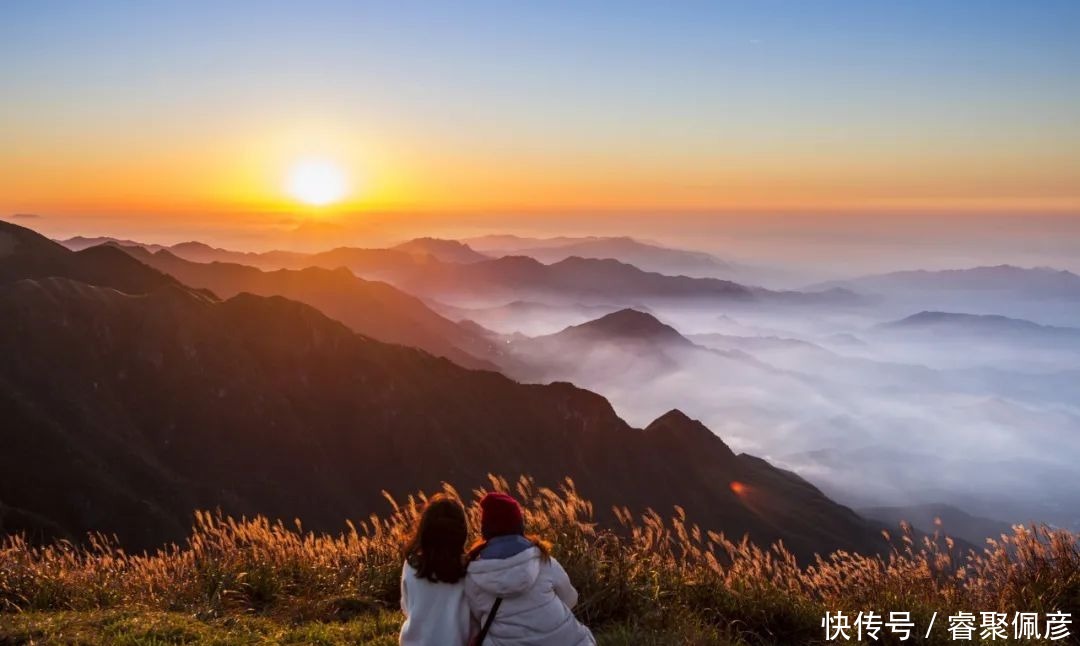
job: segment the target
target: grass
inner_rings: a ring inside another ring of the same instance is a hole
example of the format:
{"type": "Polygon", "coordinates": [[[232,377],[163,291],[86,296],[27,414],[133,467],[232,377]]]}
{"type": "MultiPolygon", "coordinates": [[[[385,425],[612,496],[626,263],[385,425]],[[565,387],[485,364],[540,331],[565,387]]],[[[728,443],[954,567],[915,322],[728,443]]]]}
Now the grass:
{"type": "Polygon", "coordinates": [[[385,611],[339,623],[313,622],[290,624],[269,618],[241,615],[212,619],[201,619],[196,616],[175,612],[114,610],[33,612],[0,616],[0,644],[61,644],[139,646],[194,644],[210,646],[239,645],[298,644],[329,645],[348,644],[396,645],[400,619],[396,613],[385,611]]]}
{"type": "MultiPolygon", "coordinates": [[[[621,530],[600,530],[592,522],[592,505],[577,495],[570,481],[559,492],[535,487],[528,479],[511,484],[493,477],[492,488],[512,491],[525,502],[529,528],[555,542],[555,552],[582,595],[576,613],[596,631],[601,644],[825,644],[821,621],[825,611],[909,611],[918,626],[926,626],[935,610],[941,618],[958,611],[1037,612],[1061,610],[1080,618],[1080,547],[1077,535],[1044,527],[1015,529],[978,553],[958,554],[947,541],[914,541],[908,532],[899,537],[900,548],[883,557],[837,552],[804,567],[780,544],[763,547],[702,530],[677,510],[669,520],[651,512],[637,518],[620,509],[621,530]]],[[[18,536],[0,541],[0,644],[394,644],[401,619],[397,609],[401,560],[398,549],[426,499],[419,495],[394,504],[389,517],[373,516],[334,536],[306,532],[300,523],[272,522],[264,518],[234,519],[199,511],[189,541],[148,554],[129,555],[104,536],[92,535],[84,546],[62,543],[34,547],[18,536]]],[[[952,643],[941,620],[928,639],[912,639],[913,644],[952,643]]],[[[478,507],[470,506],[471,526],[478,527],[478,507]]]]}

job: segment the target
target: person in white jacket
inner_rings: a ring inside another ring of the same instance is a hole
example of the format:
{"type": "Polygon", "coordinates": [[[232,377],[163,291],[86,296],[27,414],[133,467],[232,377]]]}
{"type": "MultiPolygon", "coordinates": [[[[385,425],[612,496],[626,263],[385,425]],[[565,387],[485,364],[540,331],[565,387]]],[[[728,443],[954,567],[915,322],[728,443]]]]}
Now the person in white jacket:
{"type": "Polygon", "coordinates": [[[468,534],[465,513],[461,503],[440,493],[430,499],[424,509],[415,532],[404,548],[405,558],[401,582],[401,606],[406,618],[400,632],[399,642],[403,646],[466,646],[471,636],[479,630],[472,621],[464,593],[465,561],[465,546],[468,534]]]}
{"type": "Polygon", "coordinates": [[[543,542],[527,538],[524,534],[523,514],[517,502],[506,493],[490,493],[481,500],[483,543],[471,550],[465,585],[467,601],[476,626],[485,623],[497,599],[501,599],[488,632],[480,646],[593,646],[596,642],[590,631],[576,619],[571,609],[576,604],[578,595],[564,569],[549,553],[543,542]]]}

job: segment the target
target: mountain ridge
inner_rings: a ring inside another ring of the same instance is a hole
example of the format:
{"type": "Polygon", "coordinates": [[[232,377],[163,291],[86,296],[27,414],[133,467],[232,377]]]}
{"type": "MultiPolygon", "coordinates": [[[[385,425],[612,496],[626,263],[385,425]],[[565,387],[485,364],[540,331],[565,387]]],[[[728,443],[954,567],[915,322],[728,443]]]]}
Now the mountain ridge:
{"type": "Polygon", "coordinates": [[[745,530],[765,542],[782,536],[804,555],[832,549],[836,531],[849,548],[874,549],[863,520],[818,492],[797,491],[791,501],[775,484],[769,468],[737,456],[704,427],[679,431],[680,416],[661,417],[688,441],[671,448],[671,433],[646,432],[626,426],[603,397],[567,384],[521,385],[492,372],[470,371],[420,351],[360,337],[309,307],[283,298],[242,294],[221,302],[175,288],[170,294],[132,295],[60,278],[16,281],[0,287],[0,349],[19,359],[0,368],[0,379],[6,386],[0,409],[16,432],[3,471],[12,474],[39,465],[44,471],[29,480],[3,478],[0,499],[48,519],[74,533],[90,529],[118,532],[135,545],[174,537],[192,508],[220,505],[233,512],[305,517],[316,528],[377,507],[380,489],[404,493],[445,480],[461,485],[477,485],[489,471],[511,475],[529,473],[550,484],[567,475],[600,504],[618,501],[638,508],[683,505],[704,523],[738,536],[745,530]],[[723,476],[772,492],[767,510],[750,511],[726,485],[710,479],[723,476]],[[39,485],[38,477],[52,477],[96,501],[92,515],[39,485]],[[74,465],[54,458],[47,469],[34,455],[63,455],[76,447],[80,456],[74,465]],[[144,518],[146,525],[134,531],[110,511],[144,518]],[[152,505],[142,510],[124,491],[133,491],[152,505]],[[432,442],[449,452],[443,459],[426,447],[432,442]],[[358,430],[350,432],[339,422],[354,419],[358,430]],[[817,510],[811,520],[801,511],[807,504],[817,510]],[[669,451],[671,460],[657,459],[657,452],[669,451]],[[248,453],[256,436],[260,449],[248,453]],[[825,534],[816,525],[832,526],[825,534]]]}
{"type": "Polygon", "coordinates": [[[521,384],[495,372],[468,369],[418,349],[383,343],[356,333],[310,306],[282,297],[240,293],[224,300],[187,286],[109,245],[83,256],[30,233],[1,231],[6,247],[0,259],[0,378],[0,442],[0,499],[22,525],[42,520],[30,530],[76,538],[88,530],[114,533],[133,550],[184,537],[194,508],[220,508],[229,514],[303,518],[312,529],[339,527],[344,518],[365,516],[385,504],[381,490],[400,495],[450,482],[461,488],[482,487],[487,473],[530,476],[551,487],[569,476],[598,505],[600,522],[614,521],[605,504],[663,511],[680,504],[706,527],[766,544],[781,538],[803,558],[840,549],[874,551],[882,547],[871,525],[808,484],[794,481],[764,461],[733,452],[705,426],[676,411],[660,417],[647,430],[627,425],[604,397],[568,383],[521,384]],[[80,280],[80,270],[97,279],[101,254],[120,261],[151,281],[99,286],[80,280]],[[34,253],[14,253],[13,232],[25,237],[46,257],[93,259],[58,265],[74,276],[44,276],[34,253]]]}
{"type": "Polygon", "coordinates": [[[191,286],[209,289],[220,296],[229,297],[242,292],[264,295],[281,295],[313,306],[329,316],[346,324],[355,331],[382,341],[418,347],[438,356],[443,356],[467,367],[496,370],[497,366],[488,359],[498,353],[489,333],[453,322],[434,312],[418,299],[386,283],[358,278],[345,268],[330,269],[320,268],[263,270],[245,265],[224,262],[196,263],[181,258],[167,250],[150,253],[138,248],[126,248],[135,257],[191,286]]]}

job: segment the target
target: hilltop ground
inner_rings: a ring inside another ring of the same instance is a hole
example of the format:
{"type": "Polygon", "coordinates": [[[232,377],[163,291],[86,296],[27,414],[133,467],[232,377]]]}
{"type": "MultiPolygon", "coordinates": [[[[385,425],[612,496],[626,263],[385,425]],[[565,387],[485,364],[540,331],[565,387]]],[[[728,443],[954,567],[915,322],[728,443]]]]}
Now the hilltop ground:
{"type": "MultiPolygon", "coordinates": [[[[926,626],[934,610],[944,616],[960,611],[1080,612],[1080,550],[1076,535],[1059,531],[1018,529],[980,554],[951,554],[948,541],[915,543],[907,536],[889,558],[837,553],[804,568],[780,544],[764,549],[698,529],[678,511],[668,522],[651,513],[637,520],[620,511],[621,532],[599,531],[591,524],[592,506],[577,496],[570,482],[563,491],[537,490],[526,480],[513,489],[527,504],[527,524],[555,543],[556,554],[582,594],[576,613],[595,630],[601,644],[825,644],[821,621],[826,610],[910,611],[916,626],[926,626]]],[[[99,536],[80,548],[64,543],[35,548],[16,536],[0,544],[0,644],[394,644],[401,619],[397,606],[400,559],[397,548],[422,505],[423,496],[401,503],[390,518],[371,518],[337,536],[316,535],[294,526],[262,519],[236,520],[199,512],[189,543],[147,555],[130,556],[99,536]]],[[[951,643],[943,621],[938,623],[927,639],[912,639],[913,644],[951,643]]],[[[495,488],[508,488],[505,482],[493,480],[495,488]]],[[[469,509],[475,526],[477,507],[469,509]]]]}

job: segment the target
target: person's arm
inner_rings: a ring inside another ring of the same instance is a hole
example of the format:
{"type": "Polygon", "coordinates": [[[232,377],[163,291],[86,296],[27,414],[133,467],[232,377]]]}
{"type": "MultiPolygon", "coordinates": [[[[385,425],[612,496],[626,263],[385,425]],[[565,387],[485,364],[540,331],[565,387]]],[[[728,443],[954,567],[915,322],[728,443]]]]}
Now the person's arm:
{"type": "Polygon", "coordinates": [[[408,617],[409,612],[408,609],[408,601],[407,590],[406,575],[408,564],[404,564],[402,569],[402,573],[400,586],[401,590],[401,597],[400,601],[402,612],[408,617]]]}
{"type": "Polygon", "coordinates": [[[578,593],[572,584],[566,572],[556,559],[552,558],[550,560],[551,574],[553,582],[553,588],[556,595],[567,607],[572,609],[576,605],[578,598],[578,593]]]}

